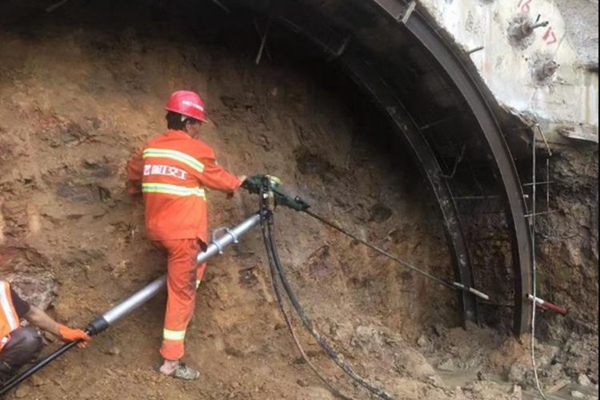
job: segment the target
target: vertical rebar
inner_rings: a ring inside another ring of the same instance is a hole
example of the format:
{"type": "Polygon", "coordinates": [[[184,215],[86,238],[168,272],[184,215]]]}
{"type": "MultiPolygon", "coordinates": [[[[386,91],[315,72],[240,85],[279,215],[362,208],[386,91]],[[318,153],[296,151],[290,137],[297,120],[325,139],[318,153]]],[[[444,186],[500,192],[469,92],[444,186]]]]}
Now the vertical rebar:
{"type": "Polygon", "coordinates": [[[546,204],[547,206],[545,211],[550,212],[549,202],[550,194],[550,189],[549,168],[550,160],[548,156],[546,159],[546,204]]]}
{"type": "Polygon", "coordinates": [[[264,34],[262,37],[261,43],[257,56],[255,60],[257,66],[260,62],[264,48],[265,48],[266,42],[269,32],[272,20],[269,17],[265,30],[264,34]]]}
{"type": "MultiPolygon", "coordinates": [[[[532,294],[534,301],[533,302],[531,324],[531,354],[532,364],[536,386],[543,399],[547,400],[542,390],[538,375],[535,354],[535,324],[536,310],[537,306],[535,300],[537,298],[536,287],[537,284],[536,279],[536,250],[535,235],[536,213],[536,188],[537,184],[536,179],[536,135],[535,130],[532,129],[532,199],[532,208],[530,220],[531,229],[532,257],[532,294]]],[[[525,301],[529,301],[529,299],[525,299],[525,301]]]]}

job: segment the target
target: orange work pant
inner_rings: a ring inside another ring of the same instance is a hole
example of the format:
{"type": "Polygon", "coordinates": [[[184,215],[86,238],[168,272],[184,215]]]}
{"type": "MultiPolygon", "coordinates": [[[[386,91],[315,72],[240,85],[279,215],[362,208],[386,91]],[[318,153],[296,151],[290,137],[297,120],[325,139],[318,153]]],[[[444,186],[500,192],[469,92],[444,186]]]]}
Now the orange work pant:
{"type": "Polygon", "coordinates": [[[196,290],[203,276],[206,265],[205,262],[196,269],[196,258],[201,246],[197,239],[178,239],[154,242],[158,247],[166,251],[168,259],[167,274],[167,301],[163,334],[163,340],[160,353],[166,360],[180,360],[184,354],[184,340],[187,327],[194,311],[196,290]]]}

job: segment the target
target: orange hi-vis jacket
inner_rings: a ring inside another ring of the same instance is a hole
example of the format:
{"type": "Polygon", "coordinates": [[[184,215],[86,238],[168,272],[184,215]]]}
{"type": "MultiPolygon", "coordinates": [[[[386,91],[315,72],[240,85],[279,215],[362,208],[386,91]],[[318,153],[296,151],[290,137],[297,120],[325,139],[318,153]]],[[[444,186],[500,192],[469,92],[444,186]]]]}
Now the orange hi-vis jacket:
{"type": "Polygon", "coordinates": [[[206,199],[206,189],[212,189],[231,193],[241,185],[241,180],[217,164],[214,150],[207,144],[190,136],[185,131],[169,130],[163,134],[151,139],[141,151],[133,155],[127,167],[130,193],[142,191],[145,205],[145,221],[147,234],[150,240],[157,241],[198,238],[208,245],[208,219],[206,199]]]}
{"type": "Polygon", "coordinates": [[[20,320],[13,304],[9,283],[5,281],[0,281],[0,351],[10,339],[10,334],[15,330],[20,327],[20,320]]]}

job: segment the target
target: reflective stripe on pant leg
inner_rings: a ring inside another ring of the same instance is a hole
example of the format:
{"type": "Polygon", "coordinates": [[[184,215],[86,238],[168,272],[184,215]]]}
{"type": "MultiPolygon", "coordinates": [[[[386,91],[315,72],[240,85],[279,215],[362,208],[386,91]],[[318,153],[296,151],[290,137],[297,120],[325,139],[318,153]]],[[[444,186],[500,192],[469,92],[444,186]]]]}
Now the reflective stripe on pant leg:
{"type": "Polygon", "coordinates": [[[166,360],[178,360],[184,356],[184,340],[187,327],[194,310],[195,300],[195,261],[198,250],[197,242],[192,239],[163,241],[162,245],[168,250],[167,290],[168,294],[163,335],[163,342],[160,353],[166,360]]]}
{"type": "Polygon", "coordinates": [[[167,329],[163,329],[163,338],[168,340],[175,341],[182,341],[184,340],[186,331],[185,330],[181,331],[175,331],[167,329]]]}

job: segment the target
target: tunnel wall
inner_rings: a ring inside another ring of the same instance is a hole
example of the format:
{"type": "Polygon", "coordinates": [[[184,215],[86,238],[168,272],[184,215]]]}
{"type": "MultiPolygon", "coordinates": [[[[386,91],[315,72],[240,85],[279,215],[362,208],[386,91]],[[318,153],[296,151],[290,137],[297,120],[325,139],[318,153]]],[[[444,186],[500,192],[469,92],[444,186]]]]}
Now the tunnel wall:
{"type": "MultiPolygon", "coordinates": [[[[534,254],[537,264],[537,289],[540,296],[570,310],[566,317],[543,312],[539,319],[538,332],[542,338],[564,342],[585,342],[586,335],[597,335],[598,259],[597,215],[598,211],[598,153],[596,144],[598,140],[598,2],[583,0],[568,1],[518,0],[509,2],[448,0],[444,2],[424,0],[420,4],[426,8],[430,15],[472,62],[475,69],[501,107],[518,116],[527,125],[540,127],[528,133],[528,141],[535,134],[538,149],[537,156],[536,181],[549,181],[549,185],[537,185],[536,224],[536,240],[534,254]],[[547,23],[519,42],[511,31],[520,19],[547,23]]],[[[523,184],[533,180],[531,155],[516,162],[523,184]]],[[[528,197],[527,206],[531,210],[532,186],[524,186],[523,194],[528,197]]],[[[597,372],[597,362],[585,367],[597,372]]],[[[505,128],[504,135],[509,136],[517,134],[505,128]]]]}
{"type": "Polygon", "coordinates": [[[539,123],[548,140],[565,143],[564,137],[598,142],[598,3],[587,0],[568,1],[552,0],[473,1],[469,0],[423,0],[418,3],[423,5],[442,29],[468,54],[478,73],[501,105],[515,114],[520,114],[539,123]],[[532,24],[539,22],[549,22],[546,26],[535,28],[530,35],[521,34],[520,29],[524,20],[532,24]]]}

